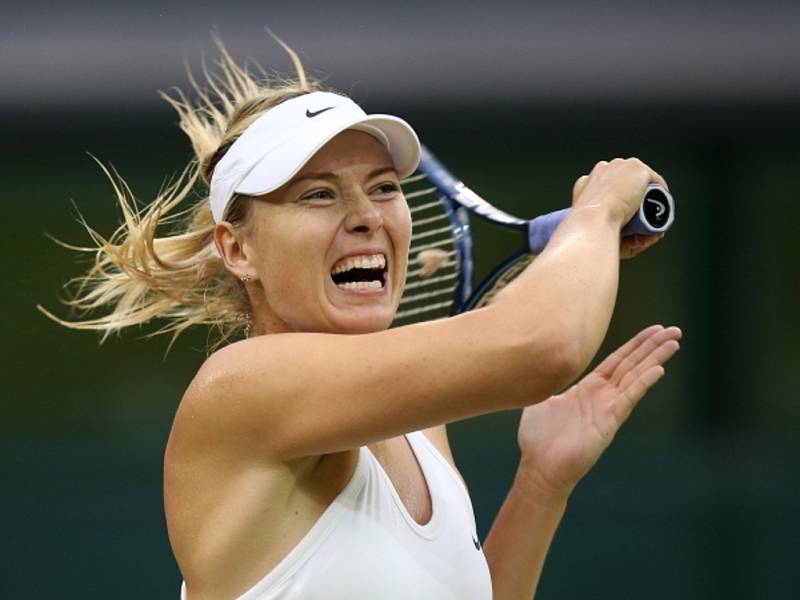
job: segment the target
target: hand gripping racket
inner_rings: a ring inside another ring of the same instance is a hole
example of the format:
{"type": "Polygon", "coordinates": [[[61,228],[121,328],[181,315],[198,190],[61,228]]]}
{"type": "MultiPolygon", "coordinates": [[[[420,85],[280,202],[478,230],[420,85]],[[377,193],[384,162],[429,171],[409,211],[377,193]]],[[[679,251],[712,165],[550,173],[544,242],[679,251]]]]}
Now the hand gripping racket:
{"type": "MultiPolygon", "coordinates": [[[[454,176],[427,148],[423,147],[421,161],[416,173],[401,183],[412,214],[413,228],[405,292],[393,325],[401,325],[453,315],[485,305],[503,287],[521,272],[544,247],[570,209],[563,209],[528,220],[513,216],[491,205],[454,176]],[[498,227],[518,232],[522,241],[506,258],[498,263],[481,282],[474,286],[474,269],[473,242],[469,216],[475,216],[498,227]]],[[[675,219],[675,202],[669,192],[658,184],[650,184],[645,192],[640,208],[634,217],[622,230],[622,236],[638,234],[662,234],[670,228],[675,219]]]]}

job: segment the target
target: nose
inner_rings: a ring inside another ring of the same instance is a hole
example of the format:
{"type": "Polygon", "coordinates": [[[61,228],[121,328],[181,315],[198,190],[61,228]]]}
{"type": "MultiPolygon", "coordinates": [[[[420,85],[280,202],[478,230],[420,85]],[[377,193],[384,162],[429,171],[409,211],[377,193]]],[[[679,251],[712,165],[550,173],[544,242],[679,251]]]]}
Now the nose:
{"type": "Polygon", "coordinates": [[[380,229],[383,225],[383,217],[382,213],[373,201],[365,193],[359,192],[354,195],[349,204],[347,216],[345,222],[345,226],[348,232],[361,233],[372,233],[380,229]]]}

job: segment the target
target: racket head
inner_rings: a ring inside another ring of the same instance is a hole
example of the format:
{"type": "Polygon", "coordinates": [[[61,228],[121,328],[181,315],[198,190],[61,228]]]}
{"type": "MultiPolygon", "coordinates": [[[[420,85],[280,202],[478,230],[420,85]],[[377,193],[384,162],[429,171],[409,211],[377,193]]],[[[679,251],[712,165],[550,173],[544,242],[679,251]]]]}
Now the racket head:
{"type": "Polygon", "coordinates": [[[427,149],[423,149],[422,160],[416,174],[401,182],[412,217],[412,235],[405,290],[393,326],[447,317],[484,305],[531,261],[526,239],[528,222],[501,211],[473,192],[447,170],[427,149]],[[470,218],[475,216],[501,228],[521,231],[520,242],[508,256],[497,264],[478,286],[473,286],[475,267],[473,232],[470,218]]]}

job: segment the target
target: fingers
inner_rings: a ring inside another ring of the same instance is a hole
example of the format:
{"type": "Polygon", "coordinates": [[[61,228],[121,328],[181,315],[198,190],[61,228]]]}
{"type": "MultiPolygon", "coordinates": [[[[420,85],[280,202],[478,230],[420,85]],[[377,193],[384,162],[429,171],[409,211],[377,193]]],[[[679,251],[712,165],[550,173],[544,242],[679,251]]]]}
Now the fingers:
{"type": "Polygon", "coordinates": [[[651,182],[660,184],[662,186],[667,190],[669,190],[669,187],[666,181],[659,173],[652,169],[648,168],[651,175],[651,182]]]}
{"type": "Polygon", "coordinates": [[[664,234],[652,235],[640,235],[627,236],[622,238],[620,244],[620,259],[628,259],[638,255],[654,245],[664,237],[664,234]]]}
{"type": "Polygon", "coordinates": [[[620,383],[623,378],[630,372],[636,368],[641,366],[652,353],[662,345],[671,340],[679,340],[682,336],[682,331],[677,327],[672,326],[657,332],[647,338],[640,344],[623,358],[617,365],[610,377],[610,379],[616,383],[620,383]]]}
{"type": "Polygon", "coordinates": [[[612,379],[613,374],[623,360],[624,360],[638,348],[648,339],[654,335],[664,330],[663,325],[651,325],[640,332],[606,358],[595,370],[600,374],[608,379],[612,379]]]}
{"type": "Polygon", "coordinates": [[[616,158],[610,161],[599,161],[592,169],[590,173],[578,179],[573,188],[573,207],[603,205],[612,210],[613,215],[619,219],[621,225],[628,222],[640,207],[649,183],[657,183],[667,188],[666,182],[661,175],[637,158],[616,158]]]}
{"type": "Polygon", "coordinates": [[[651,387],[661,379],[665,372],[664,365],[680,348],[678,341],[682,336],[682,331],[676,326],[665,328],[659,325],[654,325],[643,330],[606,359],[596,370],[600,375],[605,377],[618,388],[620,394],[606,407],[615,415],[617,427],[626,420],[634,408],[651,387]]]}
{"type": "MultiPolygon", "coordinates": [[[[643,168],[648,173],[650,182],[659,184],[668,190],[669,189],[665,179],[657,172],[651,168],[646,163],[635,157],[630,157],[624,160],[643,168]]],[[[616,158],[612,162],[618,161],[623,162],[623,159],[616,158]]]]}
{"type": "Polygon", "coordinates": [[[619,380],[618,387],[624,392],[644,373],[655,366],[662,366],[679,350],[680,346],[676,339],[668,339],[663,341],[648,354],[635,363],[619,380]]]}
{"type": "Polygon", "coordinates": [[[573,187],[572,197],[575,198],[581,194],[586,185],[588,181],[589,177],[588,175],[583,175],[577,179],[573,187]]]}
{"type": "Polygon", "coordinates": [[[623,401],[616,404],[614,408],[619,426],[630,416],[632,411],[638,403],[652,386],[656,384],[665,374],[665,368],[661,365],[654,365],[637,376],[631,383],[622,395],[623,401]]]}

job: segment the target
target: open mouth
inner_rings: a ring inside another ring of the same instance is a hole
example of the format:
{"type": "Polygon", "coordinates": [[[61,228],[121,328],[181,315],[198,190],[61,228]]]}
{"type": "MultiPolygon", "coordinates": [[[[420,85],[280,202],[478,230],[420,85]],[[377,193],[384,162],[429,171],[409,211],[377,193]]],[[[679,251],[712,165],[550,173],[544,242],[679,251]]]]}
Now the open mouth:
{"type": "Polygon", "coordinates": [[[385,287],[387,278],[386,257],[382,254],[351,256],[338,261],[334,266],[331,272],[331,278],[337,287],[344,290],[357,290],[380,289],[385,287]]]}

